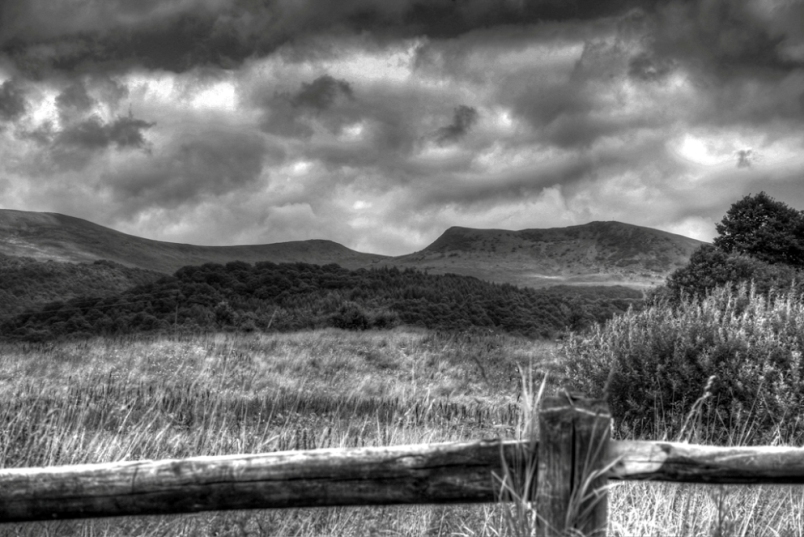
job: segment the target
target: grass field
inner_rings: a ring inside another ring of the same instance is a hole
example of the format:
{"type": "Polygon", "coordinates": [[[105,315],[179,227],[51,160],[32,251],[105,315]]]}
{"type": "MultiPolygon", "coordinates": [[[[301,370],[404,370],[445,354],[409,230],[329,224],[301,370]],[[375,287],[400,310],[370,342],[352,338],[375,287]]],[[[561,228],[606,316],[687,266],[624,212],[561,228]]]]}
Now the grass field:
{"type": "MultiPolygon", "coordinates": [[[[139,338],[0,347],[0,464],[7,468],[337,447],[394,445],[496,437],[515,438],[523,426],[518,400],[522,390],[519,366],[533,369],[536,382],[548,371],[553,379],[561,378],[555,344],[497,335],[477,336],[407,330],[356,333],[329,330],[288,334],[139,338]]],[[[514,535],[499,504],[471,506],[303,509],[213,513],[194,515],[0,525],[0,535],[70,535],[93,536],[149,535],[216,536],[297,535],[514,535]]],[[[629,483],[615,486],[610,497],[610,535],[804,535],[804,495],[796,488],[703,487],[629,483]]]]}

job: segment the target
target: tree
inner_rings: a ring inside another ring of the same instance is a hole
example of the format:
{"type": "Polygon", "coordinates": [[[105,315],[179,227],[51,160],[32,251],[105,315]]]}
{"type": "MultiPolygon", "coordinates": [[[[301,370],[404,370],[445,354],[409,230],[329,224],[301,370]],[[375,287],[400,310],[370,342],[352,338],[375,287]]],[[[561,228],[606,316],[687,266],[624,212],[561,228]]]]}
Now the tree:
{"type": "Polygon", "coordinates": [[[653,292],[649,298],[651,302],[667,299],[677,303],[684,295],[702,297],[714,288],[729,285],[736,289],[739,284],[752,282],[757,292],[767,294],[772,289],[783,289],[795,284],[800,289],[800,269],[804,268],[804,213],[775,200],[763,192],[747,196],[732,205],[720,223],[716,225],[719,236],[714,239],[712,245],[703,245],[694,252],[686,266],[675,271],[668,278],[665,286],[653,292]]]}
{"type": "Polygon", "coordinates": [[[666,288],[669,293],[657,293],[657,298],[668,296],[677,301],[684,295],[695,296],[703,296],[714,288],[729,285],[736,290],[740,283],[753,282],[758,293],[765,295],[773,288],[782,289],[789,287],[796,279],[796,269],[785,264],[771,264],[747,255],[734,253],[728,254],[712,245],[703,245],[693,252],[688,264],[672,273],[667,279],[666,288]]]}
{"type": "Polygon", "coordinates": [[[744,254],[772,264],[781,263],[797,267],[804,267],[804,213],[773,199],[763,191],[754,196],[750,195],[733,204],[721,222],[715,226],[719,235],[712,243],[719,249],[726,253],[744,254]]]}

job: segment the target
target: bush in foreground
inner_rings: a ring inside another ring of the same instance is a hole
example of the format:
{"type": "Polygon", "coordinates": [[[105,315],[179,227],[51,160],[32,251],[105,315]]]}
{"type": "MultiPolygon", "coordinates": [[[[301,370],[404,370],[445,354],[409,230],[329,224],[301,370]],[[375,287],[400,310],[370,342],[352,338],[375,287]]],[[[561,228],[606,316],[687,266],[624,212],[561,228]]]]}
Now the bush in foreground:
{"type": "Polygon", "coordinates": [[[799,409],[804,401],[803,367],[804,339],[804,296],[794,291],[763,296],[743,286],[738,289],[718,288],[700,301],[685,301],[675,307],[659,304],[615,318],[585,335],[571,337],[562,348],[566,361],[567,381],[571,388],[596,397],[606,397],[609,401],[617,433],[624,436],[677,437],[690,430],[707,431],[711,437],[700,441],[732,442],[739,433],[743,442],[762,442],[772,438],[791,439],[801,434],[803,424],[799,409]],[[690,423],[688,417],[695,406],[694,418],[704,423],[690,423]],[[706,398],[696,405],[706,392],[706,398]]]}

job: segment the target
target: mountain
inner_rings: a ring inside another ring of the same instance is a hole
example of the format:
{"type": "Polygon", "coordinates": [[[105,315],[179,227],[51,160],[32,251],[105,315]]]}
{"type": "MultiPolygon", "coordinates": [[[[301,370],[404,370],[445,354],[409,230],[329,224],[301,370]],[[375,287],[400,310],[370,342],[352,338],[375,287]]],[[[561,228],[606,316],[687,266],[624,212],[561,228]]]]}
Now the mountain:
{"type": "Polygon", "coordinates": [[[438,274],[452,273],[471,276],[487,281],[539,288],[560,285],[622,285],[634,288],[644,288],[662,283],[671,272],[686,264],[693,251],[703,242],[655,229],[616,222],[598,222],[561,228],[529,229],[517,231],[451,227],[434,242],[421,251],[397,257],[390,257],[358,252],[328,240],[295,241],[261,245],[225,246],[200,246],[156,241],[125,234],[78,218],[52,213],[0,210],[0,255],[70,262],[92,262],[103,259],[131,267],[171,274],[182,266],[209,263],[223,264],[236,260],[252,263],[261,261],[284,262],[301,262],[320,265],[335,263],[349,269],[379,267],[413,268],[438,274]]]}
{"type": "Polygon", "coordinates": [[[434,273],[453,273],[473,276],[490,281],[530,287],[545,287],[557,285],[621,285],[640,288],[661,284],[671,272],[687,263],[692,252],[704,243],[694,239],[650,228],[610,221],[561,228],[529,229],[517,231],[452,227],[426,248],[416,253],[384,260],[377,263],[420,269],[434,273]]]}
{"type": "Polygon", "coordinates": [[[385,257],[380,255],[360,253],[328,240],[295,241],[260,245],[220,246],[200,246],[151,240],[122,233],[82,219],[55,213],[45,213],[0,209],[0,255],[79,263],[105,259],[127,266],[171,274],[183,266],[210,263],[225,263],[237,260],[253,263],[260,261],[283,262],[302,262],[314,264],[336,263],[346,268],[364,267],[385,257]]]}

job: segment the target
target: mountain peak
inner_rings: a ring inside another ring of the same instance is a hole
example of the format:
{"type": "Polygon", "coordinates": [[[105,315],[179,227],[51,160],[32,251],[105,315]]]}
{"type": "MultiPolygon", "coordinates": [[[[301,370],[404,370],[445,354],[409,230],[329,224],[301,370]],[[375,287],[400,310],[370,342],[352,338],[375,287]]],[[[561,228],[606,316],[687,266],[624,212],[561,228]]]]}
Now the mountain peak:
{"type": "Polygon", "coordinates": [[[662,283],[671,272],[685,265],[693,251],[703,243],[693,239],[654,229],[616,221],[595,221],[575,226],[523,230],[478,229],[455,226],[449,228],[431,244],[419,252],[398,258],[399,262],[437,272],[452,272],[471,275],[494,281],[537,287],[559,284],[619,284],[644,287],[662,283]]]}

